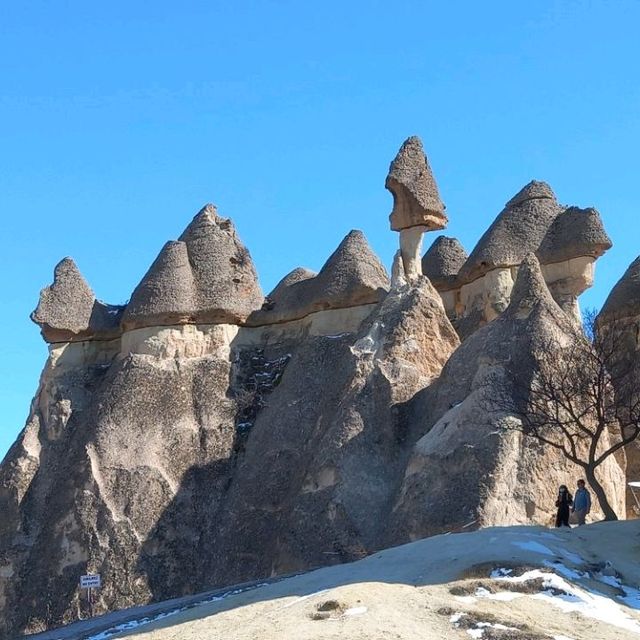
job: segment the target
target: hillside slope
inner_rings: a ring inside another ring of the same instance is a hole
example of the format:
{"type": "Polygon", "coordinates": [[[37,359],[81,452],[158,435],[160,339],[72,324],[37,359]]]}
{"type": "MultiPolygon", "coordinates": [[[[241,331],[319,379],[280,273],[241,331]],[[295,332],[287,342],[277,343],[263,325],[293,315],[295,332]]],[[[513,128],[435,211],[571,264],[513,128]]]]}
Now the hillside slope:
{"type": "Polygon", "coordinates": [[[107,628],[98,618],[90,628],[71,627],[39,636],[39,640],[78,638],[101,640],[108,638],[135,638],[139,640],[201,640],[222,637],[228,640],[341,638],[347,640],[365,638],[413,639],[474,638],[512,640],[572,639],[577,640],[637,638],[640,634],[640,522],[600,523],[574,530],[548,530],[538,527],[510,527],[490,528],[470,533],[437,536],[383,551],[358,562],[321,569],[273,583],[235,590],[215,596],[203,594],[201,602],[181,607],[171,604],[143,620],[121,611],[121,621],[107,628]]]}

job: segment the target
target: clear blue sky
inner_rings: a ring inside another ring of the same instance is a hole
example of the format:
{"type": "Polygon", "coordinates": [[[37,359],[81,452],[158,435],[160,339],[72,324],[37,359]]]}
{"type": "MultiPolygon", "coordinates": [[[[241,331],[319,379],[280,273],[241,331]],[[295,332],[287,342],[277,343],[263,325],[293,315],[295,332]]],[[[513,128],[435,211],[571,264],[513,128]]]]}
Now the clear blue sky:
{"type": "Polygon", "coordinates": [[[532,178],[549,181],[561,202],[599,208],[615,247],[598,262],[596,287],[582,297],[582,306],[598,306],[639,250],[637,201],[640,139],[640,3],[636,1],[421,2],[119,2],[0,2],[0,184],[2,309],[0,351],[0,457],[22,428],[47,352],[29,316],[58,259],[71,254],[100,299],[123,303],[167,239],[176,238],[204,202],[215,202],[222,214],[231,217],[254,257],[265,292],[296,265],[318,269],[350,228],[361,228],[388,265],[398,241],[386,223],[392,197],[383,189],[388,164],[407,135],[421,135],[450,215],[449,230],[470,250],[508,198],[532,178]]]}

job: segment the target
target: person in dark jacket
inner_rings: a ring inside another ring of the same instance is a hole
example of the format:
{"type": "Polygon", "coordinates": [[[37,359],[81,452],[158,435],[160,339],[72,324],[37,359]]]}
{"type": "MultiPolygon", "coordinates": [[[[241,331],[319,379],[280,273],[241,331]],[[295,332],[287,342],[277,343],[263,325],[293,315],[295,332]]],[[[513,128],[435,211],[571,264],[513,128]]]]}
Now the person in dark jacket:
{"type": "Polygon", "coordinates": [[[584,525],[586,516],[590,511],[591,507],[591,497],[589,492],[586,488],[584,479],[580,479],[577,483],[578,489],[577,487],[572,511],[575,513],[578,522],[578,526],[584,525]]]}
{"type": "Polygon", "coordinates": [[[556,520],[556,527],[566,526],[569,527],[570,509],[573,503],[573,499],[571,494],[565,485],[560,485],[558,496],[556,502],[557,511],[556,520]]]}

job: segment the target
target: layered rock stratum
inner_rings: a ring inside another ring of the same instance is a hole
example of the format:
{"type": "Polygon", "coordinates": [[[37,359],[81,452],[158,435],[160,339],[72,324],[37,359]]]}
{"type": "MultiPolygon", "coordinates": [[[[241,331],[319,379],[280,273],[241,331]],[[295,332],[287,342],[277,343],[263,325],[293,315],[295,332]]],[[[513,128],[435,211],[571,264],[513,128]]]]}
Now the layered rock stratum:
{"type": "MultiPolygon", "coordinates": [[[[546,183],[532,182],[514,197],[468,257],[456,239],[438,239],[423,258],[417,253],[423,232],[445,225],[444,208],[419,139],[409,138],[392,164],[387,184],[393,195],[401,237],[391,279],[360,231],[350,231],[317,274],[300,266],[284,278],[269,295],[263,297],[252,259],[232,224],[209,205],[200,211],[179,238],[166,243],[124,307],[100,302],[70,258],[59,264],[32,317],[49,345],[49,355],[26,425],[0,466],[0,631],[3,638],[53,627],[87,614],[87,605],[78,588],[79,575],[98,572],[104,581],[94,608],[102,612],[188,594],[209,588],[356,560],[386,547],[453,530],[500,524],[548,524],[557,486],[580,473],[565,460],[504,427],[515,417],[487,408],[493,385],[515,360],[527,375],[539,366],[537,353],[548,336],[561,337],[575,329],[578,295],[592,282],[594,261],[611,245],[595,209],[562,208],[546,183]]],[[[617,511],[624,512],[625,460],[621,457],[605,464],[600,477],[617,511]]]]}

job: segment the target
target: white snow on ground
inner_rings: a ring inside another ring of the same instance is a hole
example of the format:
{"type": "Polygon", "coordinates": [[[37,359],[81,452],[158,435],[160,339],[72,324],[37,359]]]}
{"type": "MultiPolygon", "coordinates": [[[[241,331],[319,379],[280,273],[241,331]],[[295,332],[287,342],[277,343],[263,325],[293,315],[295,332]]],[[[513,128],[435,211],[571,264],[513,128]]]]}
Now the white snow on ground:
{"type": "Polygon", "coordinates": [[[475,595],[476,597],[483,598],[491,599],[499,601],[511,601],[524,595],[520,593],[507,591],[507,592],[492,593],[484,588],[480,587],[476,590],[475,595]]]}
{"type": "MultiPolygon", "coordinates": [[[[481,639],[483,636],[486,629],[490,628],[502,630],[510,630],[517,631],[517,629],[513,627],[509,627],[499,623],[477,622],[473,628],[465,630],[473,639],[481,639]]],[[[450,621],[454,627],[459,628],[460,624],[460,620],[468,614],[460,612],[450,616],[450,621]]]]}
{"type": "Polygon", "coordinates": [[[589,577],[588,573],[575,570],[567,567],[561,563],[556,561],[555,562],[543,561],[544,566],[559,574],[565,578],[578,581],[589,577]]]}
{"type": "Polygon", "coordinates": [[[262,587],[268,584],[264,583],[248,587],[229,591],[218,596],[213,596],[196,603],[169,611],[150,616],[146,616],[139,619],[130,621],[113,626],[97,634],[87,637],[86,640],[106,640],[112,636],[123,631],[128,631],[163,619],[185,611],[190,608],[219,601],[231,596],[250,590],[262,587]]]}
{"type": "Polygon", "coordinates": [[[584,564],[584,559],[580,557],[580,556],[565,549],[561,549],[559,552],[562,557],[571,562],[578,565],[584,564]]]}
{"type": "Polygon", "coordinates": [[[604,575],[600,572],[594,576],[596,580],[620,590],[624,595],[617,596],[619,600],[629,607],[635,609],[640,610],[640,589],[630,587],[621,583],[620,578],[612,576],[604,575]]]}
{"type": "Polygon", "coordinates": [[[367,612],[367,607],[365,606],[358,606],[360,607],[355,607],[347,609],[344,613],[345,616],[354,616],[361,615],[367,612]]]}
{"type": "Polygon", "coordinates": [[[479,622],[473,629],[468,629],[467,632],[472,638],[478,639],[482,638],[486,629],[490,628],[502,630],[508,630],[519,631],[515,628],[506,626],[498,623],[479,622]]]}
{"type": "MultiPolygon", "coordinates": [[[[495,580],[516,583],[520,583],[537,579],[542,579],[545,590],[531,597],[544,600],[566,612],[578,612],[584,616],[599,620],[608,624],[640,634],[640,623],[625,614],[624,610],[611,598],[596,593],[592,593],[568,582],[564,578],[549,572],[536,569],[527,572],[520,576],[514,577],[504,574],[495,576],[495,580]]],[[[583,578],[585,574],[578,574],[565,567],[565,573],[576,575],[578,579],[583,578]]],[[[636,590],[629,589],[636,597],[639,595],[636,590]]],[[[553,568],[557,570],[561,565],[554,563],[553,568]]]]}
{"type": "Polygon", "coordinates": [[[285,609],[291,607],[309,599],[317,596],[325,594],[329,589],[324,589],[319,591],[304,595],[297,598],[293,601],[284,605],[279,609],[285,609]]]}
{"type": "Polygon", "coordinates": [[[544,555],[552,556],[555,555],[549,548],[542,544],[532,540],[525,541],[512,541],[511,544],[521,549],[526,551],[530,551],[544,555]]]}

